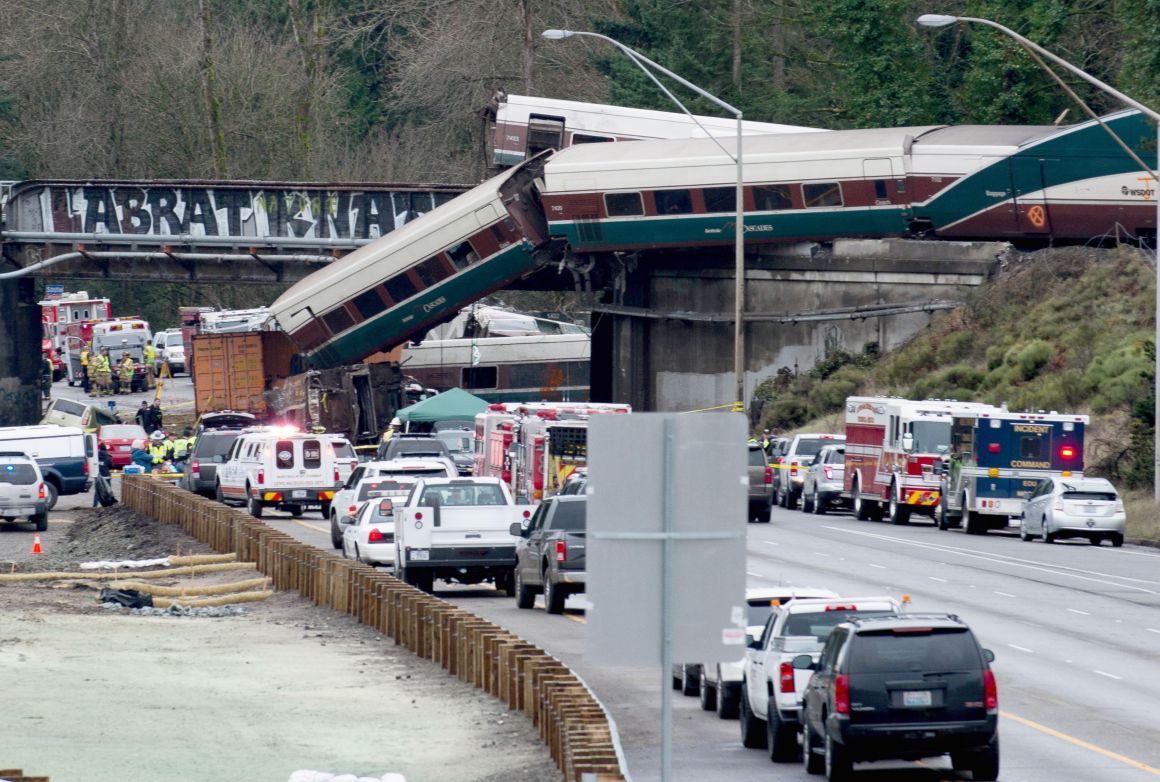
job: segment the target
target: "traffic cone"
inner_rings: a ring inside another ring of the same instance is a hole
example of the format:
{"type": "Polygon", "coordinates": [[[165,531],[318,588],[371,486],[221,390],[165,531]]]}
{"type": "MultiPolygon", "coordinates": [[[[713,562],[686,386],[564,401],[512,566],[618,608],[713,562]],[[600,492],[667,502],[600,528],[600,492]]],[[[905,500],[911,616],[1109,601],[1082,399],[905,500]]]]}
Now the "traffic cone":
{"type": "Polygon", "coordinates": [[[42,550],[40,538],[39,534],[35,532],[34,536],[34,540],[32,552],[33,555],[38,555],[42,554],[42,550]]]}

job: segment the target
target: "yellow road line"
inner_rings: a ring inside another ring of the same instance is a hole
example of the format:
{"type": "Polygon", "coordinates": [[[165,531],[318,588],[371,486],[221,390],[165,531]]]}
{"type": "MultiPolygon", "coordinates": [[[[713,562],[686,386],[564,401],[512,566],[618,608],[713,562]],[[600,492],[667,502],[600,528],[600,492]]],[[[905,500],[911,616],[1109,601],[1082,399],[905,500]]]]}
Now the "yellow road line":
{"type": "Polygon", "coordinates": [[[316,525],[302,520],[294,519],[293,523],[300,525],[307,528],[318,532],[329,533],[329,527],[316,526],[316,525]]]}
{"type": "Polygon", "coordinates": [[[586,624],[586,618],[577,615],[565,613],[564,616],[568,619],[581,624],[586,624]]]}
{"type": "Polygon", "coordinates": [[[999,711],[1002,717],[1079,747],[1156,776],[1160,776],[1160,770],[1141,762],[1061,732],[1041,724],[1006,711],[999,711]]]}

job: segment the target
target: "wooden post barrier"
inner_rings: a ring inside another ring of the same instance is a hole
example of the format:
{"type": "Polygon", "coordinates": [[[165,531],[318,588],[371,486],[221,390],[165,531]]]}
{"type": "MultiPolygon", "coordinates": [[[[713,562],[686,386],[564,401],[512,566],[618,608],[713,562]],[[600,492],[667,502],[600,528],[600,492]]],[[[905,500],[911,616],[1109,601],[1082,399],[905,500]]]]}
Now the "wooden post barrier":
{"type": "Polygon", "coordinates": [[[594,775],[597,782],[623,782],[625,778],[607,714],[588,688],[561,662],[505,629],[410,586],[391,575],[307,545],[245,513],[146,476],[125,476],[122,480],[122,502],[137,512],[176,526],[217,551],[236,554],[239,562],[252,562],[279,590],[295,591],[316,604],[349,614],[420,656],[441,665],[448,673],[472,684],[528,716],[567,782],[585,782],[584,775],[594,775]]]}

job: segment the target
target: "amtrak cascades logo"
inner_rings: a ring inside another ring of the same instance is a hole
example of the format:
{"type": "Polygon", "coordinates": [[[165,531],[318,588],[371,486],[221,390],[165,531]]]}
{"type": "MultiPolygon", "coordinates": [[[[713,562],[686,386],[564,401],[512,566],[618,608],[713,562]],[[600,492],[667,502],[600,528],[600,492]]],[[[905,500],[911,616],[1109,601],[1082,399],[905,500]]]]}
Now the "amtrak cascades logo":
{"type": "MultiPolygon", "coordinates": [[[[775,227],[771,224],[744,224],[744,233],[752,233],[773,232],[775,227]]],[[[736,233],[735,229],[736,221],[729,221],[722,224],[721,228],[706,228],[704,232],[708,234],[736,233]]]]}

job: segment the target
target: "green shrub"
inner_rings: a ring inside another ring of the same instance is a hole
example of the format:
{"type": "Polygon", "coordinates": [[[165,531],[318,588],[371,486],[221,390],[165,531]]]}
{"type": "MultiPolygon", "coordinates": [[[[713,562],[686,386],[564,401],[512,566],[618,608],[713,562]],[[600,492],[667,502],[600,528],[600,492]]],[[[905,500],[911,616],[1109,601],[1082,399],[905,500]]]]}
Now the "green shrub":
{"type": "MultiPolygon", "coordinates": [[[[1033,340],[1017,350],[1013,364],[1017,366],[1023,379],[1028,380],[1034,377],[1038,372],[1052,357],[1054,351],[1051,344],[1043,340],[1033,340]]],[[[1013,352],[1017,348],[1012,348],[1013,352]]]]}
{"type": "Polygon", "coordinates": [[[976,342],[976,335],[969,331],[962,331],[949,334],[943,337],[937,347],[935,354],[937,360],[940,365],[945,365],[966,360],[973,355],[976,342]]]}

